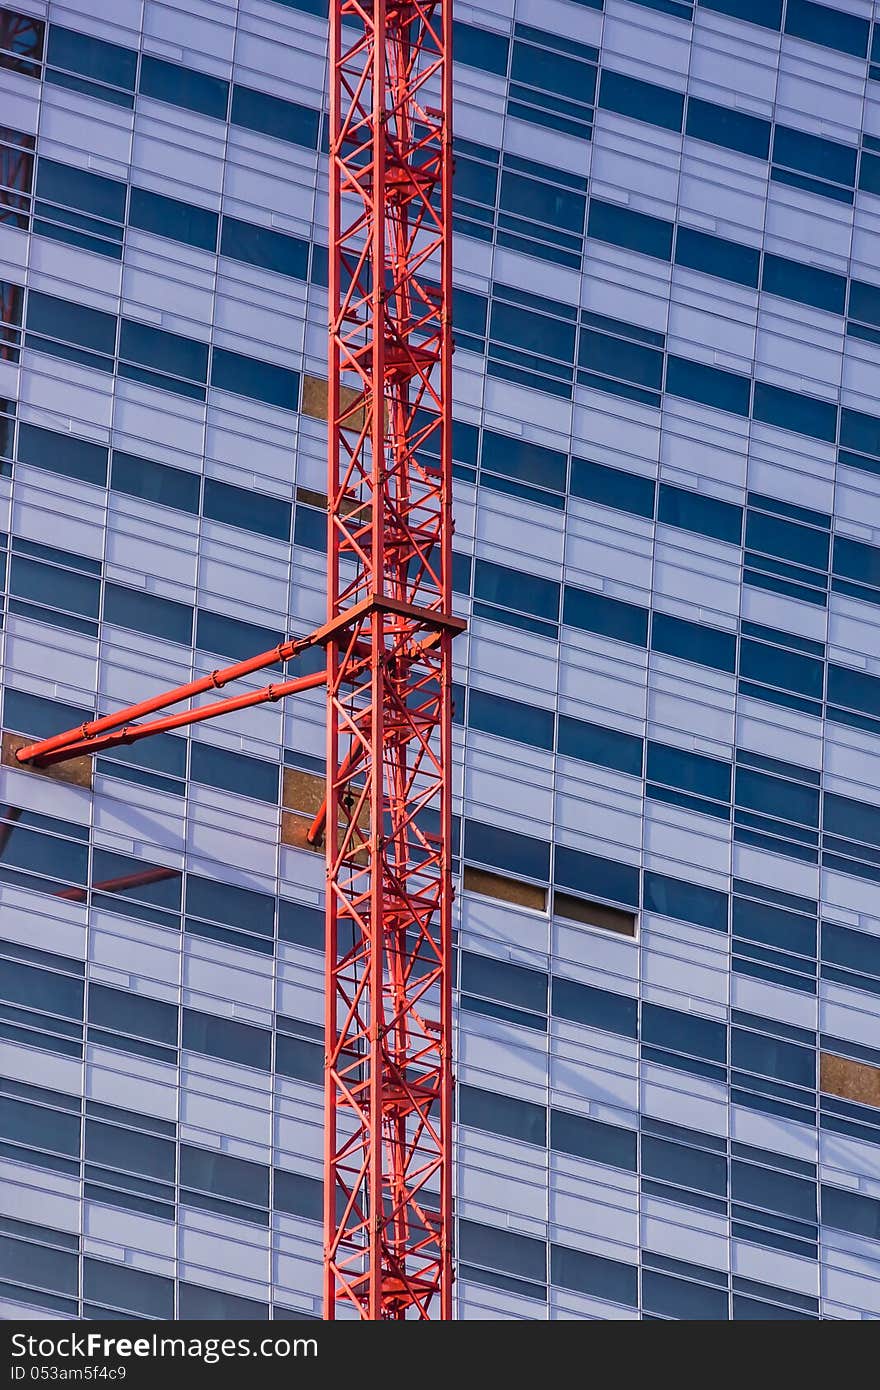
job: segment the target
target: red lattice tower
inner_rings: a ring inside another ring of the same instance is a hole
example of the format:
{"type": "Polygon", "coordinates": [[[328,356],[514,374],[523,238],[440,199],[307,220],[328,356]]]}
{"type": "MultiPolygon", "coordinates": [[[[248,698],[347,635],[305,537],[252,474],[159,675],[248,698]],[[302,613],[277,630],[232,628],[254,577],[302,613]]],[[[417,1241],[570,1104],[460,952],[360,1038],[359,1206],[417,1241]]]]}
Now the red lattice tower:
{"type": "Polygon", "coordinates": [[[327,796],[307,835],[313,845],[327,837],[325,1246],[325,1317],[333,1320],[339,1307],[366,1320],[452,1317],[451,643],[465,622],[452,616],[451,413],[451,0],[333,0],[330,19],[330,133],[328,594],[326,624],[314,633],[16,752],[19,761],[43,767],[327,684],[327,796]],[[316,644],[326,647],[327,670],[143,722],[144,717],[295,657],[316,644]]]}
{"type": "Polygon", "coordinates": [[[451,640],[463,624],[451,617],[451,131],[451,5],[417,0],[341,0],[330,19],[330,311],[328,620],[358,614],[344,635],[328,642],[328,879],[325,1310],[344,1300],[367,1318],[451,1316],[451,788],[451,640]]]}

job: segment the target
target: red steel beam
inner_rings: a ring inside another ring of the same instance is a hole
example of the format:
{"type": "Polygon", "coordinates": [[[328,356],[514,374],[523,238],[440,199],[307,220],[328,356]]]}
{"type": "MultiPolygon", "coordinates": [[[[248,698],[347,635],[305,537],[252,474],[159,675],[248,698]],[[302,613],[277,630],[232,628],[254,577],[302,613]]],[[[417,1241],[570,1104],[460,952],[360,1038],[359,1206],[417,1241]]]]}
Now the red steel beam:
{"type": "Polygon", "coordinates": [[[314,823],[325,821],[327,863],[325,1225],[325,1318],[334,1319],[339,1305],[365,1320],[452,1317],[451,832],[451,641],[463,624],[451,617],[451,0],[334,0],[330,7],[329,503],[328,623],[352,622],[347,647],[332,635],[327,643],[328,693],[327,802],[314,823]],[[353,654],[361,644],[370,650],[371,662],[357,670],[353,654]]]}
{"type": "MultiPolygon", "coordinates": [[[[18,751],[16,757],[22,763],[33,762],[35,766],[45,767],[80,756],[91,756],[116,746],[133,744],[141,739],[247,708],[274,701],[324,685],[326,681],[326,670],[289,682],[269,686],[142,724],[124,724],[114,732],[82,739],[76,736],[82,731],[72,730],[60,737],[74,740],[40,753],[45,744],[35,744],[18,751]]],[[[116,716],[107,716],[103,722],[109,719],[126,719],[131,710],[123,710],[116,716]]],[[[55,739],[44,741],[48,744],[56,743],[55,739]]]]}

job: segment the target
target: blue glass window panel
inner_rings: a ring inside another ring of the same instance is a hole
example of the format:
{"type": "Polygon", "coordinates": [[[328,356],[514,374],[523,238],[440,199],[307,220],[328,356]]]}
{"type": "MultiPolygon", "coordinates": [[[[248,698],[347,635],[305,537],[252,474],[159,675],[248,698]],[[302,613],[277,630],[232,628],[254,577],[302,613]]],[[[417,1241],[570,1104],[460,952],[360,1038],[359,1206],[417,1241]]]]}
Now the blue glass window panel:
{"type": "Polygon", "coordinates": [[[520,1141],[541,1146],[546,1145],[547,1112],[544,1106],[467,1085],[459,1085],[457,1089],[457,1118],[459,1124],[473,1127],[520,1141]]]}
{"type": "Polygon", "coordinates": [[[11,594],[59,609],[94,619],[98,616],[100,593],[100,580],[74,572],[69,566],[76,561],[71,557],[63,568],[19,555],[13,555],[10,567],[9,589],[11,594]]]}
{"type": "Polygon", "coordinates": [[[282,500],[251,489],[242,488],[213,479],[206,479],[204,491],[204,515],[214,520],[271,538],[287,542],[290,538],[291,504],[282,500]]]}
{"type": "Polygon", "coordinates": [[[142,365],[163,374],[170,373],[190,381],[204,383],[207,378],[208,344],[131,320],[122,319],[119,353],[120,361],[142,365]]]}
{"type": "Polygon", "coordinates": [[[176,1164],[174,1143],[154,1135],[148,1135],[139,1130],[132,1130],[86,1118],[85,1127],[85,1157],[89,1160],[117,1170],[142,1174],[166,1182],[174,1182],[176,1164]]]}
{"type": "Polygon", "coordinates": [[[311,149],[316,149],[318,144],[319,111],[271,95],[267,93],[236,84],[233,89],[231,124],[262,134],[284,140],[311,149]]]}
{"type": "Polygon", "coordinates": [[[265,1071],[270,1070],[271,1033],[267,1030],[186,1008],[183,1012],[183,1046],[197,1052],[237,1064],[265,1071]]]}
{"type": "Polygon", "coordinates": [[[721,932],[726,932],[728,928],[728,900],[726,894],[706,887],[695,885],[652,871],[646,871],[644,875],[643,905],[646,910],[721,932]]]}
{"type": "Polygon", "coordinates": [[[833,444],[836,436],[837,408],[832,402],[823,401],[756,380],[754,396],[754,418],[768,424],[833,444]]]}
{"type": "Polygon", "coordinates": [[[105,447],[65,434],[22,422],[19,428],[18,449],[19,462],[99,486],[106,485],[108,452],[105,447]]]}
{"type": "Polygon", "coordinates": [[[27,315],[27,328],[31,332],[93,350],[98,353],[113,355],[116,341],[116,316],[32,290],[28,294],[27,315]]]}
{"type": "MultiPolygon", "coordinates": [[[[641,385],[656,393],[661,389],[663,370],[663,352],[611,333],[598,331],[585,325],[581,331],[578,354],[578,365],[591,373],[641,385]]],[[[592,374],[589,381],[582,384],[599,385],[592,374]]]]}
{"type": "Polygon", "coordinates": [[[742,509],[732,504],[667,484],[661,484],[659,497],[658,520],[662,522],[696,532],[705,536],[736,545],[740,545],[742,533],[742,509]]]}
{"type": "Polygon", "coordinates": [[[561,492],[566,491],[567,457],[562,452],[521,439],[500,434],[490,430],[484,430],[482,439],[481,462],[483,469],[531,483],[537,486],[561,492]]]}
{"type": "Polygon", "coordinates": [[[880,1201],[864,1194],[840,1189],[824,1183],[821,1190],[822,1212],[822,1222],[835,1229],[880,1241],[880,1201]]]}
{"type": "Polygon", "coordinates": [[[268,652],[282,641],[284,634],[204,609],[199,609],[197,614],[196,645],[203,650],[227,656],[234,660],[242,660],[264,651],[268,652]]]}
{"type": "Polygon", "coordinates": [[[298,410],[300,373],[268,362],[260,361],[232,351],[214,347],[210,385],[260,402],[292,411],[298,410]]]}
{"type": "Polygon", "coordinates": [[[488,30],[456,20],[453,24],[453,55],[455,61],[503,77],[507,74],[509,42],[505,35],[488,30]]]}
{"type": "Polygon", "coordinates": [[[630,603],[567,585],[564,592],[563,622],[584,631],[593,632],[606,637],[644,647],[647,642],[647,610],[630,603]]]}
{"type": "Polygon", "coordinates": [[[602,74],[599,96],[599,106],[606,110],[678,132],[682,126],[684,103],[684,94],[606,68],[602,74]]]}
{"type": "Polygon", "coordinates": [[[829,705],[834,704],[880,718],[880,678],[861,671],[829,664],[827,697],[829,705]]]}
{"type": "MultiPolygon", "coordinates": [[[[273,1187],[272,1192],[274,1209],[317,1222],[322,1221],[323,1211],[323,1186],[320,1180],[302,1175],[275,1168],[273,1172],[273,1187]]],[[[275,1320],[278,1320],[278,1309],[276,1304],[275,1320]]]]}
{"type": "Polygon", "coordinates": [[[849,300],[849,315],[853,319],[880,327],[880,286],[852,279],[850,283],[849,300]]]}
{"type": "Polygon", "coordinates": [[[317,950],[324,949],[325,925],[324,912],[316,908],[283,899],[279,903],[279,918],[278,933],[279,939],[317,950]]]}
{"type": "Polygon", "coordinates": [[[757,289],[761,252],[756,249],[680,225],[676,236],[675,259],[676,264],[751,288],[757,289]]]}
{"type": "Polygon", "coordinates": [[[642,1042],[720,1063],[727,1063],[727,1030],[725,1024],[691,1013],[686,1013],[645,1002],[642,1006],[642,1021],[641,1034],[642,1042]]]}
{"type": "Polygon", "coordinates": [[[568,372],[574,359],[576,329],[574,323],[535,311],[530,307],[519,308],[510,303],[501,302],[495,299],[492,307],[490,333],[495,342],[517,346],[540,358],[545,370],[553,371],[547,360],[565,365],[564,371],[568,372]]]}
{"type": "Polygon", "coordinates": [[[189,1144],[180,1144],[180,1182],[188,1187],[226,1197],[232,1200],[268,1207],[269,1193],[269,1171],[264,1165],[216,1151],[201,1149],[189,1144]]]}
{"type": "Polygon", "coordinates": [[[845,308],[847,278],[832,272],[765,252],[761,286],[762,290],[806,305],[837,314],[844,314],[845,308]]]}
{"type": "Polygon", "coordinates": [[[0,1132],[6,1139],[33,1147],[78,1157],[80,1152],[80,1120],[78,1108],[76,1114],[69,1114],[9,1096],[0,1096],[0,1132]]]}
{"type": "Polygon", "coordinates": [[[511,69],[511,82],[565,97],[578,104],[591,104],[595,98],[596,70],[589,60],[597,57],[596,50],[584,45],[567,44],[558,36],[522,25],[517,25],[511,69]],[[587,61],[582,61],[580,57],[566,56],[562,49],[579,50],[587,61]]]}
{"type": "MultiPolygon", "coordinates": [[[[51,879],[28,879],[15,875],[12,881],[54,892],[57,879],[80,884],[86,883],[87,865],[87,850],[85,846],[56,835],[45,835],[35,828],[29,828],[23,818],[14,826],[6,841],[0,865],[7,870],[21,870],[28,874],[51,875],[51,879]]],[[[54,822],[60,826],[64,822],[54,822]]]]}
{"type": "Polygon", "coordinates": [[[811,0],[788,0],[785,23],[785,33],[861,58],[867,56],[870,25],[868,20],[811,0]]]}
{"type": "Polygon", "coordinates": [[[806,1088],[815,1088],[816,1051],[770,1036],[735,1027],[731,1031],[731,1065],[738,1068],[806,1088]]]}
{"type": "Polygon", "coordinates": [[[647,747],[647,779],[727,803],[730,799],[731,769],[729,764],[698,754],[655,742],[649,741],[647,747]]]}
{"type": "Polygon", "coordinates": [[[555,856],[555,870],[554,881],[558,885],[589,897],[608,899],[637,908],[639,900],[639,870],[633,866],[562,846],[557,844],[555,856]]]}
{"type": "Polygon", "coordinates": [[[749,808],[768,816],[778,816],[783,820],[810,826],[817,827],[819,822],[819,791],[794,781],[771,776],[739,765],[736,770],[735,795],[737,805],[749,808]]]}
{"type": "Polygon", "coordinates": [[[778,557],[825,572],[828,568],[830,539],[827,530],[803,526],[756,510],[753,504],[749,509],[746,528],[746,545],[753,550],[778,557]]]}
{"type": "Polygon", "coordinates": [[[790,953],[815,959],[817,950],[817,924],[815,919],[786,909],[779,905],[754,901],[735,895],[733,902],[733,934],[741,940],[758,942],[790,953]]]}
{"type": "Polygon", "coordinates": [[[547,1247],[545,1241],[522,1235],[510,1230],[504,1230],[462,1219],[459,1229],[459,1259],[483,1266],[505,1270],[521,1277],[543,1283],[546,1277],[546,1257],[547,1247]]]}
{"type": "Polygon", "coordinates": [[[130,225],[140,230],[181,242],[212,253],[216,251],[218,228],[218,215],[209,209],[148,191],[134,186],[131,190],[129,217],[130,225]]]}
{"type": "Polygon", "coordinates": [[[638,1272],[637,1266],[578,1250],[556,1245],[551,1245],[551,1277],[553,1285],[632,1307],[637,1307],[638,1272]]]}
{"type": "Polygon", "coordinates": [[[229,83],[217,77],[166,61],[148,54],[142,54],[139,88],[141,94],[207,116],[222,120],[226,120],[229,92],[229,83]]]}
{"type": "Polygon", "coordinates": [[[255,225],[226,215],[223,219],[222,233],[220,249],[221,253],[235,260],[304,281],[308,278],[308,242],[300,238],[278,232],[266,227],[255,225]]]}
{"type": "Polygon", "coordinates": [[[873,473],[880,473],[880,418],[843,407],[841,411],[840,433],[841,461],[873,473]]]}
{"type": "Polygon", "coordinates": [[[471,688],[468,711],[468,725],[475,729],[509,739],[514,739],[538,748],[552,750],[554,742],[554,712],[471,688]]]}
{"type": "Polygon", "coordinates": [[[45,29],[44,21],[33,16],[21,14],[4,6],[4,11],[15,23],[9,25],[4,37],[3,47],[4,51],[0,52],[0,67],[22,75],[39,78],[39,69],[43,56],[45,29]]]}
{"type": "Polygon", "coordinates": [[[638,1005],[635,999],[583,984],[555,975],[552,981],[552,1013],[556,1017],[634,1039],[638,1036],[638,1005]]]}
{"type": "Polygon", "coordinates": [[[512,608],[554,621],[558,620],[559,594],[559,585],[552,581],[520,571],[515,571],[485,560],[477,559],[474,569],[475,576],[474,593],[476,597],[506,608],[512,608]]]}
{"type": "Polygon", "coordinates": [[[591,198],[588,220],[588,236],[666,261],[671,261],[672,249],[673,223],[593,198],[591,198]]]}
{"type": "MultiPolygon", "coordinates": [[[[834,574],[880,590],[880,548],[842,536],[836,536],[834,543],[834,551],[833,566],[834,574]]],[[[879,595],[872,601],[880,601],[879,595]]]]}
{"type": "Polygon", "coordinates": [[[275,911],[274,899],[265,894],[221,881],[196,875],[191,872],[187,874],[186,912],[192,914],[269,936],[273,935],[275,911]]]}
{"type": "Polygon", "coordinates": [[[135,456],[115,449],[112,454],[111,486],[114,490],[192,514],[198,515],[201,486],[201,479],[199,474],[135,456]]]}
{"type": "Polygon", "coordinates": [[[268,1304],[233,1294],[179,1281],[179,1317],[184,1320],[203,1321],[266,1321],[268,1317],[268,1304]]]}
{"type": "Polygon", "coordinates": [[[0,1276],[14,1284],[17,1301],[26,1303],[41,1302],[39,1296],[34,1300],[26,1290],[34,1286],[76,1296],[78,1285],[78,1257],[76,1253],[65,1252],[40,1244],[16,1239],[8,1235],[0,1235],[0,1276]]]}
{"type": "Polygon", "coordinates": [[[746,155],[766,160],[769,154],[771,122],[746,113],[690,96],[688,102],[686,133],[690,136],[746,155]]]}
{"type": "Polygon", "coordinates": [[[773,163],[851,188],[855,184],[856,161],[858,152],[855,147],[807,133],[803,131],[777,124],[774,132],[773,163]]]}
{"type": "Polygon", "coordinates": [[[510,1004],[517,1008],[539,1013],[547,1013],[548,987],[548,977],[544,973],[487,956],[466,951],[461,954],[461,989],[473,995],[510,1004]]]}
{"type": "Polygon", "coordinates": [[[112,103],[132,108],[138,57],[137,52],[54,24],[50,26],[47,54],[47,80],[54,84],[84,92],[112,103]],[[91,80],[80,81],[68,74],[91,80]]]}
{"type": "Polygon", "coordinates": [[[531,837],[469,820],[465,824],[465,857],[476,862],[499,868],[515,875],[548,881],[550,849],[548,844],[531,837]]]}
{"type": "Polygon", "coordinates": [[[565,755],[634,776],[641,776],[643,756],[642,738],[560,714],[557,749],[560,755],[565,755]]]}
{"type": "Polygon", "coordinates": [[[814,699],[822,699],[824,680],[824,662],[747,639],[742,640],[740,650],[740,675],[762,684],[772,685],[781,689],[798,692],[814,699]]]}
{"type": "Polygon", "coordinates": [[[818,1191],[814,1182],[734,1159],[731,1165],[731,1192],[734,1199],[768,1211],[775,1211],[808,1222],[817,1222],[818,1191]]]}
{"type": "Polygon", "coordinates": [[[271,804],[278,803],[279,766],[262,759],[193,740],[190,757],[190,774],[193,780],[226,791],[264,801],[271,804]]]}
{"type": "Polygon", "coordinates": [[[73,1019],[82,1020],[84,987],[82,981],[65,974],[43,970],[25,963],[0,959],[0,997],[12,1003],[73,1019]]]}
{"type": "Polygon", "coordinates": [[[570,488],[572,496],[592,501],[647,518],[653,517],[655,501],[655,483],[648,478],[584,459],[574,458],[572,462],[570,488]]]}
{"type": "Polygon", "coordinates": [[[689,1321],[704,1320],[718,1321],[728,1319],[728,1295],[726,1290],[717,1289],[655,1271],[646,1269],[642,1276],[642,1296],[644,1309],[672,1318],[689,1321]]]}
{"type": "Polygon", "coordinates": [[[90,986],[88,1019],[90,1024],[127,1034],[131,1034],[176,1048],[178,1035],[178,1010],[176,1006],[132,991],[121,990],[92,982],[90,986]]]}
{"type": "Polygon", "coordinates": [[[108,582],[105,586],[104,603],[104,621],[166,640],[191,645],[193,610],[184,604],[108,582]]]}
{"type": "Polygon", "coordinates": [[[554,177],[554,170],[548,167],[532,165],[536,169],[541,169],[542,177],[528,177],[524,172],[505,167],[501,180],[500,209],[534,225],[528,229],[530,235],[540,238],[546,234],[540,224],[559,228],[580,236],[583,231],[586,203],[585,196],[547,181],[554,177]]]}
{"type": "Polygon", "coordinates": [[[713,408],[748,417],[752,383],[748,377],[669,354],[667,359],[666,374],[666,389],[670,394],[713,408]]]}
{"type": "Polygon", "coordinates": [[[880,807],[865,803],[827,791],[823,807],[823,826],[826,831],[843,835],[847,835],[866,843],[880,845],[880,807]]]}
{"type": "Polygon", "coordinates": [[[736,665],[736,638],[734,634],[655,611],[652,624],[652,650],[708,666],[733,675],[736,665]]]}
{"type": "MultiPolygon", "coordinates": [[[[632,0],[632,2],[654,10],[660,13],[667,14],[688,21],[693,21],[693,7],[696,0],[632,0]]],[[[599,0],[594,0],[594,7],[599,8],[599,0]]],[[[577,4],[581,0],[575,0],[577,4]]]]}
{"type": "Polygon", "coordinates": [[[637,1135],[635,1131],[584,1116],[560,1110],[551,1110],[550,1146],[555,1150],[634,1172],[637,1166],[637,1135]]]}
{"type": "MultiPolygon", "coordinates": [[[[105,177],[41,157],[38,164],[36,195],[62,207],[71,207],[90,214],[109,223],[123,223],[125,218],[126,183],[105,177]]],[[[113,236],[116,230],[108,225],[104,230],[99,225],[96,230],[108,236],[113,236]]]]}
{"type": "Polygon", "coordinates": [[[168,1320],[174,1318],[174,1280],[127,1266],[112,1264],[93,1258],[86,1258],[83,1263],[83,1293],[85,1298],[115,1308],[142,1313],[154,1318],[168,1320]]]}

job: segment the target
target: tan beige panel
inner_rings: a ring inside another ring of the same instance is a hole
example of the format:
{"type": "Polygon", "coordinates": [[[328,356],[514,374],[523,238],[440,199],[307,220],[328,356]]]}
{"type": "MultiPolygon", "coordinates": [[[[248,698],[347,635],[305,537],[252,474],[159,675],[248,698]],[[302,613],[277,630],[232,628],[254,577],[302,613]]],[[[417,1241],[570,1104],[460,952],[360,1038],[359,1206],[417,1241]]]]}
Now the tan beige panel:
{"type": "Polygon", "coordinates": [[[463,884],[464,890],[491,897],[523,907],[543,912],[546,908],[546,890],[538,886],[469,866],[464,869],[463,884]]]}
{"type": "Polygon", "coordinates": [[[634,914],[600,904],[595,903],[557,891],[554,895],[554,913],[561,917],[629,937],[636,937],[636,919],[634,914]]]}
{"type": "MultiPolygon", "coordinates": [[[[326,421],[328,417],[328,381],[305,374],[303,381],[301,412],[309,417],[326,421]]],[[[357,404],[363,393],[344,386],[340,389],[340,402],[343,410],[349,409],[357,404]]],[[[346,422],[346,428],[356,431],[363,429],[363,407],[346,422]]]]}
{"type": "Polygon", "coordinates": [[[93,783],[93,758],[88,756],[79,757],[47,768],[35,767],[31,764],[20,764],[14,755],[18,750],[34,742],[35,738],[4,731],[2,737],[2,752],[0,756],[3,765],[14,767],[22,771],[28,771],[64,783],[90,789],[93,783]]]}
{"type": "Polygon", "coordinates": [[[823,1053],[820,1059],[820,1089],[824,1092],[863,1104],[880,1107],[880,1067],[837,1056],[833,1054],[823,1053]]]}

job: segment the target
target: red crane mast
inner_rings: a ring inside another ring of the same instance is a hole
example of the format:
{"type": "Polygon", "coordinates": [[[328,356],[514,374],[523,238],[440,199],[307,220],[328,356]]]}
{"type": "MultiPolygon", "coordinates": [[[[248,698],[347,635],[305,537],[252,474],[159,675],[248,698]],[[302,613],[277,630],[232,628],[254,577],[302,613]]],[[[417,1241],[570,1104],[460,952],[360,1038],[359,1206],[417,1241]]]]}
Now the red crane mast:
{"type": "Polygon", "coordinates": [[[327,695],[326,796],[307,838],[326,843],[326,1012],[324,1216],[324,1314],[379,1320],[452,1317],[451,643],[466,624],[452,615],[451,328],[452,58],[451,0],[332,0],[330,8],[328,510],[327,622],[310,635],[16,752],[19,763],[45,766],[325,684],[327,695]],[[326,649],[326,670],[153,719],[145,717],[297,656],[318,644],[326,649]]]}

